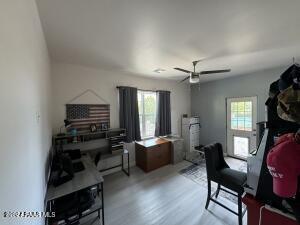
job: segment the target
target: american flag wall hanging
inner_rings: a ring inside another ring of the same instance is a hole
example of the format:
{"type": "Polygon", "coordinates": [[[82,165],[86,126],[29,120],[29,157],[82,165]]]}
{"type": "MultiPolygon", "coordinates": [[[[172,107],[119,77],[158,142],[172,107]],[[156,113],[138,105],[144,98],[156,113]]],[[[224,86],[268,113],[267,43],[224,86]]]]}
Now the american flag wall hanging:
{"type": "Polygon", "coordinates": [[[108,104],[67,104],[66,107],[66,111],[67,119],[71,122],[72,128],[74,128],[78,130],[76,131],[86,132],[84,131],[89,132],[90,130],[90,125],[92,124],[96,124],[98,130],[102,129],[100,128],[101,124],[107,124],[107,128],[111,127],[110,126],[110,105],[108,104]]]}

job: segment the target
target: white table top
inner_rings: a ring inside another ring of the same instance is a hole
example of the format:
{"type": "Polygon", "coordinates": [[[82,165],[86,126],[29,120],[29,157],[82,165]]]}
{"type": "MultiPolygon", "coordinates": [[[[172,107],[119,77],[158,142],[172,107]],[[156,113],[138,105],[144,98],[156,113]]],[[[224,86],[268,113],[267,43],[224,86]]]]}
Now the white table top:
{"type": "Polygon", "coordinates": [[[100,173],[88,155],[83,155],[85,156],[82,156],[81,160],[84,165],[85,169],[82,171],[74,173],[74,175],[73,179],[67,182],[56,187],[55,187],[51,184],[48,188],[46,196],[46,201],[50,201],[58,198],[78,191],[98,184],[102,183],[104,180],[100,173]]]}

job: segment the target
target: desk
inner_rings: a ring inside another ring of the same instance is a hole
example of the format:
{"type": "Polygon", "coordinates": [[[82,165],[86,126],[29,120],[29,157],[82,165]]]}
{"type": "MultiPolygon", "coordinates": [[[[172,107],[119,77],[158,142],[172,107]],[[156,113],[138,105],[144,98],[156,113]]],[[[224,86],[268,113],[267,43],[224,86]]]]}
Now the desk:
{"type": "Polygon", "coordinates": [[[145,140],[138,142],[136,142],[136,149],[135,147],[136,155],[136,165],[142,169],[146,172],[149,172],[156,169],[168,164],[170,164],[171,158],[170,143],[171,142],[167,140],[162,138],[152,138],[154,139],[145,140]]]}
{"type": "Polygon", "coordinates": [[[122,167],[122,171],[128,176],[130,175],[129,151],[124,149],[124,145],[126,137],[126,130],[122,128],[116,128],[114,129],[110,129],[106,131],[88,132],[79,132],[74,135],[70,134],[61,135],[57,135],[53,137],[53,144],[57,152],[58,150],[63,151],[69,149],[80,149],[83,151],[89,152],[91,153],[96,151],[99,153],[97,162],[111,157],[121,156],[121,163],[117,165],[114,165],[99,171],[101,172],[112,169],[118,167],[122,167]],[[84,144],[84,143],[88,145],[92,142],[99,140],[108,140],[108,151],[104,151],[103,147],[99,148],[94,146],[85,150],[80,147],[80,144],[84,144]],[[125,170],[124,157],[127,154],[127,170],[125,170]]]}
{"type": "Polygon", "coordinates": [[[100,220],[100,209],[102,212],[102,225],[104,225],[104,208],[103,185],[104,180],[100,173],[98,172],[96,167],[93,163],[88,155],[83,155],[81,160],[85,168],[84,170],[79,172],[75,173],[73,179],[63,184],[56,187],[52,185],[49,186],[47,192],[46,197],[46,201],[50,211],[51,212],[53,204],[55,203],[55,200],[66,195],[74,193],[84,189],[95,187],[97,188],[97,193],[101,193],[101,199],[97,202],[96,200],[95,205],[97,206],[92,206],[91,212],[84,215],[82,217],[98,211],[98,216],[100,220]]]}

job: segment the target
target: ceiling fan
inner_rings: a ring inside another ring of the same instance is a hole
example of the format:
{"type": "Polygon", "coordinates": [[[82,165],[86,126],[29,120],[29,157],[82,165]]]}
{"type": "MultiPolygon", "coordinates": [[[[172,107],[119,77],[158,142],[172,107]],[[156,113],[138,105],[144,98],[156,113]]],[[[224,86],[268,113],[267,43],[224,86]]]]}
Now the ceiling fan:
{"type": "Polygon", "coordinates": [[[203,61],[201,60],[191,62],[193,63],[194,71],[190,71],[180,68],[173,68],[176,70],[184,72],[189,74],[190,75],[186,77],[182,80],[179,82],[183,82],[188,79],[190,83],[199,83],[200,79],[200,75],[212,74],[219,73],[223,73],[232,71],[230,69],[218,70],[203,71],[197,72],[196,73],[195,68],[198,62],[203,61]]]}

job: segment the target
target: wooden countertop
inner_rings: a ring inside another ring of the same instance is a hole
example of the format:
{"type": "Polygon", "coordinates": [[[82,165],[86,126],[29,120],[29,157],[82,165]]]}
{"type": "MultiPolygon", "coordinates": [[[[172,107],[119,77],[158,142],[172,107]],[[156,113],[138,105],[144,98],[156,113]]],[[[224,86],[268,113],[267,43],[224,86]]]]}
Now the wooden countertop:
{"type": "Polygon", "coordinates": [[[149,139],[137,142],[136,143],[143,146],[147,148],[150,147],[155,146],[160,144],[169,143],[169,141],[165,139],[161,138],[151,138],[153,139],[149,139]]]}

